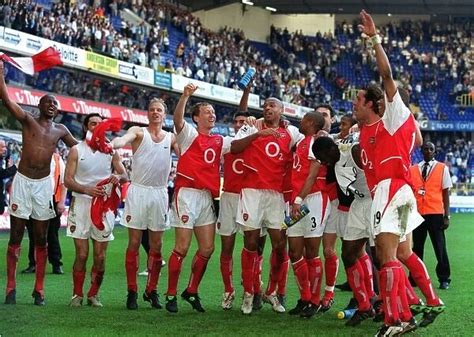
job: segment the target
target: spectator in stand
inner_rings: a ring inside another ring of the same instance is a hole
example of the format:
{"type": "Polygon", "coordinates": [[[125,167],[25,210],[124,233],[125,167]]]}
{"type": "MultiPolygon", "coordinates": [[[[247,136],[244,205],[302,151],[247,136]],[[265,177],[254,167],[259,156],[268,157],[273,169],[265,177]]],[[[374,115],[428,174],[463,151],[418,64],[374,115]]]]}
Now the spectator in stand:
{"type": "Polygon", "coordinates": [[[4,214],[6,203],[6,194],[4,188],[4,179],[12,177],[16,174],[17,168],[13,161],[9,156],[4,156],[7,152],[6,142],[2,139],[0,139],[0,214],[4,214]],[[3,168],[3,164],[4,158],[6,163],[6,169],[3,168]]]}

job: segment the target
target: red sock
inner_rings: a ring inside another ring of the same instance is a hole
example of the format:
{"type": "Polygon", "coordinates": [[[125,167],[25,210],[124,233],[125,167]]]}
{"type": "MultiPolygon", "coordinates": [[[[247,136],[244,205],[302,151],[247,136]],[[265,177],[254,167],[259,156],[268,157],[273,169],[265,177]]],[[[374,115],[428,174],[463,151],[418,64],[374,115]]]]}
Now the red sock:
{"type": "Polygon", "coordinates": [[[148,275],[146,287],[146,291],[148,294],[155,290],[156,290],[159,278],[162,265],[162,257],[160,252],[150,249],[149,252],[147,264],[148,275]]]}
{"type": "Polygon", "coordinates": [[[425,297],[427,302],[427,306],[436,306],[441,304],[439,297],[435,294],[430,278],[425,265],[421,259],[413,252],[405,262],[405,264],[409,270],[414,280],[418,286],[425,297]]]}
{"type": "Polygon", "coordinates": [[[209,257],[205,257],[198,252],[196,252],[192,264],[192,271],[187,289],[189,293],[193,294],[197,294],[199,285],[201,281],[207,267],[209,261],[209,257]]]}
{"type": "Polygon", "coordinates": [[[372,261],[369,256],[368,254],[364,253],[365,254],[361,257],[360,257],[358,261],[364,272],[364,280],[365,288],[369,297],[369,299],[375,296],[375,294],[373,284],[373,274],[372,261]]]}
{"type": "Polygon", "coordinates": [[[91,272],[91,285],[89,290],[87,296],[90,297],[96,296],[99,290],[103,280],[104,274],[105,271],[96,269],[97,268],[93,266],[91,272]]]}
{"type": "Polygon", "coordinates": [[[406,281],[408,282],[407,274],[405,272],[402,266],[400,264],[400,266],[397,271],[398,271],[400,279],[399,281],[398,294],[399,307],[400,319],[404,322],[408,322],[411,320],[412,316],[409,306],[407,298],[407,294],[405,286],[406,286],[406,281]]]}
{"type": "Polygon", "coordinates": [[[36,276],[34,289],[42,295],[44,295],[44,282],[46,265],[47,257],[48,257],[47,246],[35,246],[35,257],[36,269],[35,276],[36,276]]]}
{"type": "Polygon", "coordinates": [[[306,261],[304,257],[292,264],[300,295],[301,300],[308,302],[311,300],[311,296],[310,285],[308,274],[308,266],[306,261]]]}
{"type": "Polygon", "coordinates": [[[350,286],[353,292],[354,297],[357,301],[359,310],[364,311],[369,310],[371,306],[370,302],[370,298],[365,287],[365,275],[363,267],[361,265],[358,259],[354,265],[346,269],[347,279],[350,286]]]}
{"type": "Polygon", "coordinates": [[[220,258],[220,267],[222,278],[224,284],[224,288],[225,292],[230,293],[232,293],[234,290],[232,279],[233,261],[232,256],[224,255],[226,254],[221,253],[220,258]]]}
{"type": "Polygon", "coordinates": [[[255,262],[254,272],[253,277],[253,288],[254,294],[259,294],[261,291],[262,279],[261,279],[263,260],[263,256],[261,255],[257,255],[255,262]]]}
{"type": "Polygon", "coordinates": [[[183,256],[174,250],[173,251],[169,259],[168,266],[168,284],[167,295],[172,296],[176,296],[177,291],[177,287],[183,261],[185,256],[183,256]]]}
{"type": "Polygon", "coordinates": [[[245,292],[252,294],[254,294],[254,270],[256,266],[257,255],[258,255],[256,251],[250,251],[244,248],[243,247],[241,255],[242,279],[243,287],[245,292]]]}
{"type": "Polygon", "coordinates": [[[408,276],[404,271],[403,274],[403,275],[405,287],[405,291],[407,299],[409,305],[415,304],[419,304],[420,302],[420,300],[410,283],[408,276]]]}
{"type": "Polygon", "coordinates": [[[81,271],[76,271],[78,270],[73,269],[73,296],[76,295],[81,297],[85,296],[83,294],[83,283],[84,285],[86,271],[85,270],[81,271]]]}
{"type": "Polygon", "coordinates": [[[312,304],[320,304],[320,294],[322,282],[323,272],[323,266],[320,257],[310,259],[306,259],[308,267],[308,273],[309,277],[311,294],[312,294],[311,299],[312,304]]]}
{"type": "Polygon", "coordinates": [[[137,276],[138,266],[139,252],[128,249],[127,248],[126,254],[125,265],[127,281],[127,290],[136,292],[138,291],[137,284],[137,276]]]}
{"type": "Polygon", "coordinates": [[[11,245],[9,243],[7,250],[7,279],[6,294],[7,294],[12,290],[16,288],[16,272],[17,264],[20,254],[21,248],[19,244],[11,245]]]}
{"type": "Polygon", "coordinates": [[[289,266],[290,262],[289,257],[287,252],[285,251],[284,259],[280,269],[280,276],[278,282],[277,293],[282,296],[286,295],[286,289],[288,274],[289,266]]]}
{"type": "Polygon", "coordinates": [[[280,273],[281,268],[282,266],[282,262],[278,260],[277,254],[275,250],[272,250],[272,252],[270,258],[270,268],[269,279],[267,288],[265,292],[268,295],[273,294],[276,290],[278,284],[280,273]]]}
{"type": "Polygon", "coordinates": [[[339,262],[338,258],[336,254],[330,256],[325,258],[325,263],[326,281],[326,285],[325,290],[324,299],[328,300],[334,297],[334,291],[336,280],[338,270],[339,262]]]}
{"type": "Polygon", "coordinates": [[[399,270],[398,272],[399,265],[398,261],[390,261],[383,265],[379,272],[380,284],[380,291],[382,298],[383,303],[384,321],[385,325],[392,325],[399,320],[398,299],[398,290],[400,275],[399,270]]]}

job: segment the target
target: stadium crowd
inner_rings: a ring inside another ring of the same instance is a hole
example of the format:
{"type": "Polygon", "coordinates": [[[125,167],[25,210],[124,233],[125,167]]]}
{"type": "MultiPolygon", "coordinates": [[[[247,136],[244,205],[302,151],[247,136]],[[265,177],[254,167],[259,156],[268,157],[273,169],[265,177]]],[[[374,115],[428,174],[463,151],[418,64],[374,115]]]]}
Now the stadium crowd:
{"type": "MultiPolygon", "coordinates": [[[[363,45],[354,23],[342,23],[337,25],[334,33],[317,34],[313,37],[272,27],[269,42],[270,48],[258,48],[256,44],[246,39],[242,31],[225,27],[216,33],[202,26],[199,19],[187,11],[169,4],[151,1],[134,2],[130,1],[96,1],[91,8],[85,1],[78,1],[73,5],[66,1],[55,3],[49,12],[35,5],[34,1],[6,1],[0,11],[1,15],[0,24],[71,45],[104,53],[116,58],[156,69],[171,71],[185,76],[228,87],[235,87],[238,80],[249,66],[258,68],[258,75],[255,81],[255,92],[263,97],[274,96],[295,104],[309,106],[342,98],[343,91],[360,86],[359,75],[365,71],[372,79],[376,79],[377,74],[373,56],[363,45]],[[122,8],[130,8],[144,21],[138,25],[122,22],[120,27],[113,28],[112,21],[122,8]],[[354,74],[347,78],[342,75],[337,63],[344,57],[355,60],[354,74]],[[177,30],[185,36],[168,58],[160,55],[169,55],[170,35],[169,29],[177,30]]],[[[379,28],[392,59],[395,77],[412,92],[413,101],[418,104],[421,96],[427,93],[438,95],[438,84],[447,79],[452,80],[453,86],[450,91],[453,97],[459,94],[471,92],[473,84],[469,74],[472,61],[472,51],[469,47],[473,39],[471,23],[465,22],[442,25],[407,21],[389,25],[379,28]]]]}
{"type": "MultiPolygon", "coordinates": [[[[30,2],[8,2],[2,7],[3,23],[35,34],[110,55],[139,64],[156,66],[159,53],[152,52],[155,47],[167,51],[168,23],[188,38],[176,45],[175,61],[166,60],[165,69],[221,85],[232,86],[250,65],[258,68],[253,90],[264,96],[263,118],[256,120],[246,111],[251,85],[244,90],[238,112],[231,116],[236,137],[224,137],[212,133],[217,118],[212,104],[202,101],[189,109],[196,128],[185,118],[186,109],[198,87],[192,83],[185,85],[178,102],[172,100],[174,132],[164,130],[168,108],[164,101],[139,88],[98,79],[86,74],[55,70],[33,79],[31,85],[51,91],[129,106],[147,107],[148,127],[132,127],[108,140],[106,130],[120,131],[122,121],[92,113],[82,118],[83,140],[79,142],[65,125],[53,122],[59,110],[54,96],[46,94],[38,102],[39,116],[32,116],[10,98],[7,88],[3,60],[0,64],[0,96],[11,117],[22,124],[23,156],[10,146],[9,158],[21,157],[18,172],[13,180],[9,206],[10,223],[5,304],[17,304],[16,271],[25,224],[30,220],[34,233],[35,284],[32,295],[35,305],[45,306],[45,266],[48,252],[47,233],[50,219],[64,211],[64,199],[56,199],[61,181],[75,196],[69,207],[67,236],[74,240],[75,258],[72,270],[73,289],[70,307],[81,307],[85,299],[90,307],[103,307],[99,295],[106,268],[105,258],[108,241],[112,241],[116,210],[120,202],[119,185],[131,182],[120,223],[127,228],[128,245],[124,253],[127,292],[126,309],[138,310],[138,289],[137,276],[140,244],[144,230],[149,234],[148,275],[142,298],[156,309],[162,309],[157,288],[165,253],[169,253],[165,306],[168,312],[178,314],[178,280],[194,234],[197,244],[188,284],[179,297],[199,312],[205,312],[198,290],[213,252],[216,232],[221,236],[220,268],[223,284],[222,309],[231,310],[237,295],[232,282],[234,246],[237,232],[242,230],[244,238],[240,257],[242,289],[241,313],[249,315],[267,302],[277,314],[286,312],[286,289],[289,266],[293,268],[300,296],[288,314],[308,318],[328,311],[333,306],[339,262],[335,244],[342,238],[341,260],[354,298],[346,308],[354,311],[344,325],[354,327],[369,319],[383,322],[375,336],[400,335],[431,324],[447,308],[436,292],[421,256],[412,251],[412,231],[436,214],[444,232],[450,221],[449,192],[447,167],[462,181],[470,180],[473,146],[461,136],[454,142],[434,134],[424,139],[408,105],[409,93],[394,82],[390,62],[371,16],[362,9],[360,28],[372,43],[370,54],[351,25],[343,24],[337,28],[342,34],[309,37],[271,27],[269,55],[246,40],[241,31],[225,28],[216,34],[205,29],[189,12],[145,1],[133,8],[153,28],[121,26],[119,31],[111,23],[122,5],[131,4],[113,1],[87,6],[84,2],[54,4],[50,12],[30,2]],[[365,80],[369,85],[358,91],[352,102],[353,115],[340,118],[340,133],[330,135],[335,113],[329,104],[320,104],[302,118],[299,129],[281,117],[285,107],[280,97],[298,104],[312,105],[330,102],[362,84],[340,74],[339,62],[348,57],[357,59],[356,72],[367,74],[367,67],[382,80],[383,86],[372,82],[377,76],[365,80]],[[263,236],[268,235],[271,247],[268,286],[262,290],[263,236]],[[69,147],[64,173],[57,164],[51,169],[53,154],[61,141],[69,147]],[[92,252],[91,284],[87,294],[83,292],[89,248],[89,239],[93,239],[92,252]],[[175,228],[173,251],[162,252],[163,234],[170,226],[175,228]],[[422,146],[424,161],[412,166],[411,158],[414,148],[422,146]],[[128,156],[125,167],[117,150],[130,147],[134,161],[128,156]],[[175,175],[172,207],[168,207],[169,179],[175,175]],[[409,273],[419,288],[427,304],[410,287],[409,273]],[[337,88],[326,92],[321,81],[328,81],[337,88]],[[445,164],[432,160],[436,147],[445,164]],[[172,171],[173,152],[179,158],[176,170],[172,171]],[[431,177],[440,178],[436,186],[427,184],[431,177]],[[213,202],[220,198],[219,219],[213,202]],[[433,196],[437,197],[425,203],[425,195],[433,196]],[[224,174],[221,192],[221,166],[224,174]]],[[[439,87],[440,75],[465,82],[464,67],[471,65],[463,59],[449,65],[448,53],[421,56],[412,50],[401,59],[402,51],[425,42],[423,24],[405,36],[403,25],[384,28],[387,50],[393,59],[394,73],[407,87],[418,80],[413,95],[439,87]],[[428,74],[426,64],[445,64],[439,74],[428,74]],[[424,69],[411,79],[404,67],[414,74],[418,64],[424,69]]],[[[441,290],[449,289],[450,277],[439,279],[441,290]]]]}

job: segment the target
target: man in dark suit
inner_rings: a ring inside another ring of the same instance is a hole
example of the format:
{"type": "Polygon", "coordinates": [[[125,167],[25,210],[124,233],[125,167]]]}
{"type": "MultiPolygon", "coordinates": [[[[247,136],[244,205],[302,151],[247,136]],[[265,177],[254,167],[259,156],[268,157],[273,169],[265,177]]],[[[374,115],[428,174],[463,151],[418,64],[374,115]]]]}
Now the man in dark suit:
{"type": "Polygon", "coordinates": [[[3,214],[6,206],[5,199],[4,183],[4,179],[11,177],[17,172],[17,167],[8,159],[6,163],[7,168],[3,169],[3,159],[5,155],[7,149],[5,141],[2,139],[0,139],[0,214],[3,214]]]}

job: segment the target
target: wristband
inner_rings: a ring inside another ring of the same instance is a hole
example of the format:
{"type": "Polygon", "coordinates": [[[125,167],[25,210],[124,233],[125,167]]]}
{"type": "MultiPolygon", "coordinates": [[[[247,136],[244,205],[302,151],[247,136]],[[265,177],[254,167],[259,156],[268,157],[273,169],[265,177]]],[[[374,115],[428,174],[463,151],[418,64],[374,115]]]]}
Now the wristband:
{"type": "Polygon", "coordinates": [[[373,36],[368,38],[367,41],[367,43],[368,47],[372,48],[376,46],[377,44],[381,44],[382,42],[382,41],[379,35],[377,34],[373,36]]]}
{"type": "Polygon", "coordinates": [[[294,201],[294,204],[301,205],[303,201],[303,199],[301,197],[297,196],[294,201]]]}

